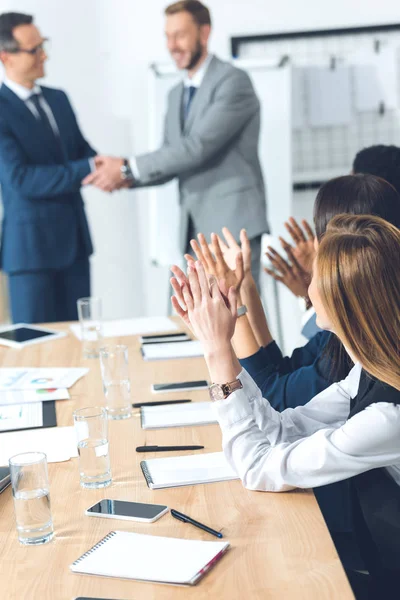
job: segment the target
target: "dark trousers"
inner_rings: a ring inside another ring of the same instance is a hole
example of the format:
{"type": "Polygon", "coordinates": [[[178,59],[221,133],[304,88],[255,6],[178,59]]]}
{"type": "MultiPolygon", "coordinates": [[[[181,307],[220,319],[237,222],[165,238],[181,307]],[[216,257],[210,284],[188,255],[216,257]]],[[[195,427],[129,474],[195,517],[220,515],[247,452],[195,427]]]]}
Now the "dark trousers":
{"type": "Polygon", "coordinates": [[[78,298],[90,296],[90,269],[88,257],[78,259],[70,266],[64,269],[13,273],[8,275],[11,314],[13,322],[36,323],[68,321],[77,320],[77,308],[76,303],[78,298]]]}

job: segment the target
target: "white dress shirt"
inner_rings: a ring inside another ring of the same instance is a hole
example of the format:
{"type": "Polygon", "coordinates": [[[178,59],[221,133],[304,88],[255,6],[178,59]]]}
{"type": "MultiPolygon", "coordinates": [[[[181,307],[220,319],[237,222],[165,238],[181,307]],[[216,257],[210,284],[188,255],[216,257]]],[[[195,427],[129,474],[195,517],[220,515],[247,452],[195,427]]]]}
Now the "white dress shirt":
{"type": "MultiPolygon", "coordinates": [[[[187,104],[189,91],[189,87],[194,87],[199,88],[203,80],[205,75],[213,56],[212,54],[208,54],[198,70],[194,73],[193,77],[190,77],[188,71],[185,71],[185,76],[183,82],[184,88],[184,93],[183,102],[185,106],[187,104]]],[[[140,180],[140,175],[135,157],[131,157],[129,160],[130,167],[134,176],[135,180],[140,180]]]]}
{"type": "Polygon", "coordinates": [[[371,469],[385,467],[396,482],[400,486],[400,406],[385,402],[375,403],[348,419],[351,399],[357,395],[362,367],[357,363],[344,381],[334,384],[316,396],[307,405],[287,409],[281,413],[272,408],[248,373],[243,369],[239,375],[243,388],[234,392],[226,399],[214,402],[214,409],[223,434],[223,449],[226,457],[248,489],[268,491],[284,491],[294,488],[312,488],[346,479],[371,469]]]}

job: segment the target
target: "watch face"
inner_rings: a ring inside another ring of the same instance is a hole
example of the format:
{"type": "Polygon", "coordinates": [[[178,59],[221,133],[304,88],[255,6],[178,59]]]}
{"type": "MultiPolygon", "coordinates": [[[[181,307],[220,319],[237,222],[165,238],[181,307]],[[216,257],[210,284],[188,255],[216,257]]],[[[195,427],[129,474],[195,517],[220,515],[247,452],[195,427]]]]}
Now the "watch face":
{"type": "Polygon", "coordinates": [[[223,392],[222,386],[216,384],[212,386],[209,389],[211,400],[216,401],[224,399],[225,397],[224,390],[223,392]]]}

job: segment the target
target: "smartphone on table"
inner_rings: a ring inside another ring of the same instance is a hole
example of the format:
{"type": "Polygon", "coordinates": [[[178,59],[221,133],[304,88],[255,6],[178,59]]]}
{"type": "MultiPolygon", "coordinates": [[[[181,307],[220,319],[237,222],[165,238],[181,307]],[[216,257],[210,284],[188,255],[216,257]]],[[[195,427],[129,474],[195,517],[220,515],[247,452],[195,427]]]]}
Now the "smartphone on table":
{"type": "Polygon", "coordinates": [[[157,384],[153,384],[151,387],[151,391],[154,393],[175,392],[186,391],[193,391],[197,390],[208,389],[209,383],[205,380],[199,380],[197,381],[191,381],[171,383],[157,384]]]}
{"type": "Polygon", "coordinates": [[[137,521],[141,522],[152,523],[161,517],[168,511],[168,507],[164,505],[160,505],[107,499],[103,499],[92,506],[85,511],[86,516],[91,516],[129,520],[137,521]]]}

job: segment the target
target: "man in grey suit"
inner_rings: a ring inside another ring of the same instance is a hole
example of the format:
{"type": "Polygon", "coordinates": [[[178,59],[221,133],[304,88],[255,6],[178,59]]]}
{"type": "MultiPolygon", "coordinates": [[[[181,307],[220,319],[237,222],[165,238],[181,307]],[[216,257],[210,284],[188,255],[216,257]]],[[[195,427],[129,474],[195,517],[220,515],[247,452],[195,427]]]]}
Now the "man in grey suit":
{"type": "Polygon", "coordinates": [[[166,33],[168,48],[178,68],[186,71],[185,79],[170,91],[165,122],[164,142],[158,150],[137,156],[131,160],[109,157],[96,157],[97,172],[87,177],[84,183],[96,185],[107,192],[126,185],[133,187],[160,185],[176,177],[179,181],[181,212],[180,240],[182,252],[190,251],[189,240],[201,231],[208,237],[212,231],[219,232],[225,225],[238,240],[240,228],[245,228],[252,244],[254,274],[258,280],[260,261],[261,234],[268,231],[266,216],[265,190],[258,152],[260,125],[260,104],[248,75],[243,71],[209,54],[207,46],[211,28],[209,9],[197,0],[182,0],[166,8],[166,33]]]}

